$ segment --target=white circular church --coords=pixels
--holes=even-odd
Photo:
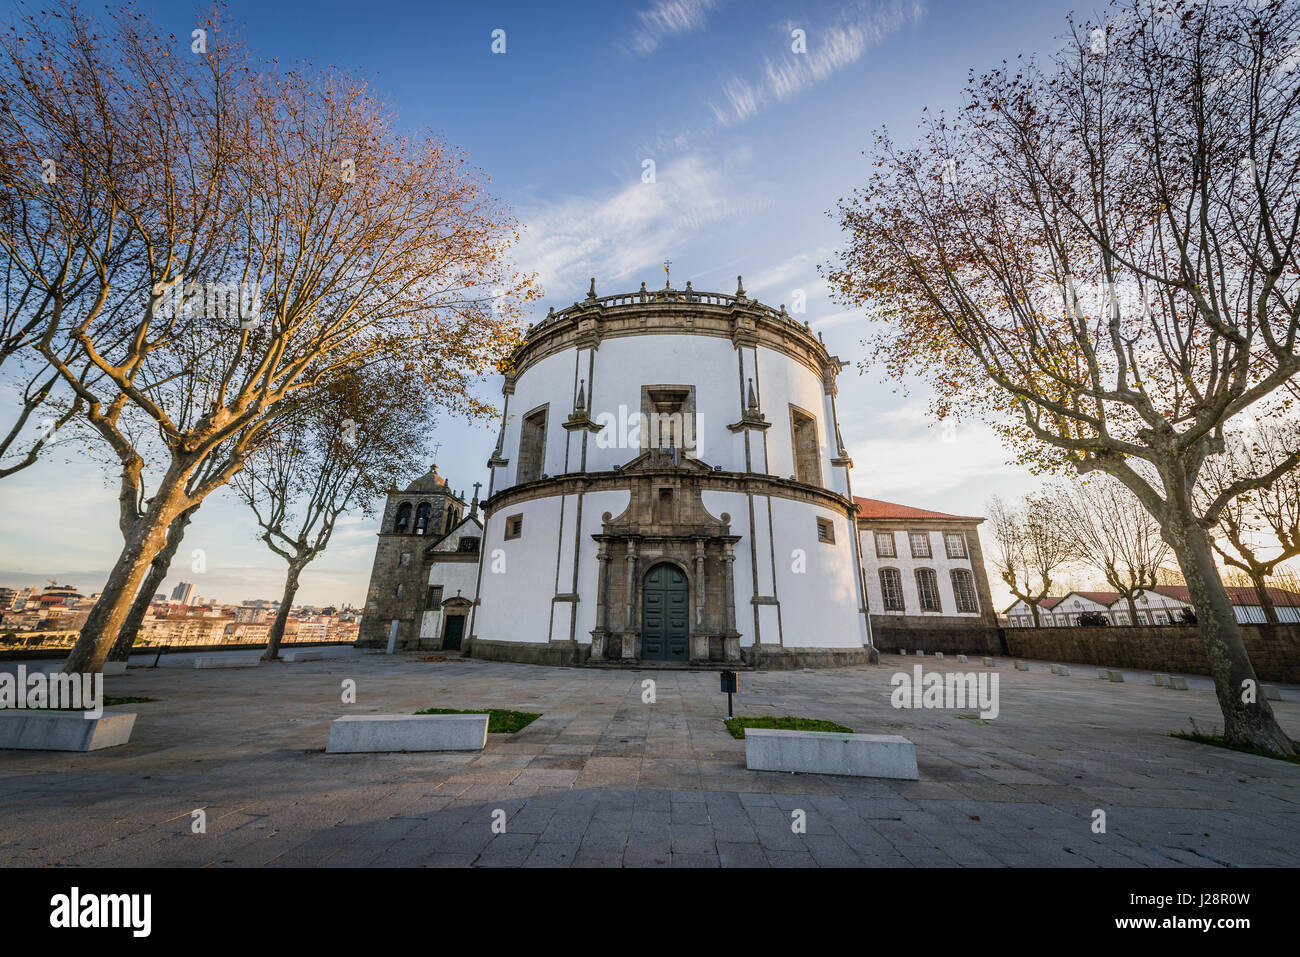
[[[594,280],[586,298],[532,326],[514,354],[503,388],[505,404],[486,500],[477,586],[466,651],[477,657],[550,663],[742,662],[776,667],[874,661],[849,473],[851,463],[839,436],[835,400],[840,363],[803,322],[747,297],[741,283],[734,295],[671,288],[598,298]]]

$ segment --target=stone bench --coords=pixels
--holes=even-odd
[[[260,654],[256,655],[232,655],[198,656],[194,662],[194,668],[199,669],[242,668],[257,667],[260,663]]]
[[[127,669],[128,661],[105,661],[102,668],[102,674],[105,676],[123,675]]]
[[[1260,683],[1259,688],[1264,699],[1278,701],[1282,700],[1280,689],[1273,685]]]
[[[969,656],[962,654],[956,656],[959,663],[967,663],[968,657]]]
[[[396,714],[345,716],[331,722],[326,752],[331,753],[418,751],[448,751],[481,750],[486,744],[489,714],[469,714],[402,715]]]
[[[991,657],[984,657],[983,662],[984,665],[990,667],[996,667],[996,661]]]
[[[1051,673],[1055,675],[1064,676],[1069,676],[1070,672],[1068,666],[1061,664],[1051,664]]]
[[[937,659],[943,659],[944,657],[944,653],[940,652],[935,652],[933,656]]]
[[[1121,671],[1110,669],[1099,670],[1098,677],[1112,682],[1124,682],[1124,677]]]
[[[88,718],[81,712],[33,711],[8,708],[0,711],[0,749],[71,751],[86,752],[127,744],[136,718],[136,713],[105,712],[97,718]]]
[[[1161,673],[1153,673],[1152,677],[1154,685],[1158,686],[1169,687],[1169,675]]]
[[[1180,676],[1168,676],[1168,686],[1174,690],[1187,690],[1186,678]]]
[[[919,777],[913,742],[901,736],[747,728],[745,732],[746,766],[751,770],[830,774],[913,780]]]
[[[323,649],[296,649],[283,652],[281,655],[282,660],[286,662],[296,662],[322,660],[326,657],[327,651]]]
[[[1020,661],[1016,661],[1014,664],[1016,670],[1023,671],[1029,671],[1029,666],[1026,662]]]

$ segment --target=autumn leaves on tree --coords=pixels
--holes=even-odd
[[[936,414],[978,413],[995,426],[1031,469],[1110,473],[1154,518],[1180,567],[1197,614],[1229,742],[1287,754],[1293,749],[1262,697],[1216,565],[1209,532],[1230,502],[1296,468],[1296,448],[1198,502],[1196,489],[1207,458],[1224,452],[1225,436],[1245,411],[1268,416],[1283,411],[1300,368],[1300,206],[1300,66],[1295,59],[1300,19],[1295,3],[1129,1],[1113,3],[1103,23],[1071,26],[1066,42],[1045,62],[1018,60],[970,80],[960,116],[928,118],[916,146],[899,146],[885,133],[878,137],[867,182],[839,206],[846,244],[829,275],[841,301],[865,307],[875,321],[871,356],[893,376],[919,375],[933,389]]]
[[[315,391],[336,388],[342,377],[378,367],[413,379],[427,404],[475,416],[487,410],[467,386],[502,360],[514,343],[520,307],[534,296],[531,277],[516,275],[506,255],[518,228],[461,152],[439,139],[409,139],[363,84],[338,71],[291,70],[254,60],[218,13],[188,38],[161,37],[128,8],[99,23],[68,4],[56,15],[33,13],[0,39],[0,66],[6,92],[0,113],[6,202],[0,213],[0,244],[31,287],[20,332],[27,360],[49,370],[81,421],[117,461],[124,547],[64,669],[82,672],[101,668],[169,531],[211,493],[227,484],[274,435],[277,417]],[[359,433],[371,427],[362,413],[354,422]]]

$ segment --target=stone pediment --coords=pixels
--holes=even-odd
[[[730,514],[714,517],[702,503],[703,484],[698,479],[713,472],[707,464],[688,459],[678,464],[655,464],[658,450],[649,450],[620,471],[626,477],[630,496],[627,508],[617,518],[606,512],[602,517],[604,535],[662,538],[730,538]]]
[[[673,448],[656,449],[650,448],[619,468],[622,473],[657,472],[668,469],[691,473],[711,474],[713,470],[711,466],[695,458],[684,455],[681,450]]]

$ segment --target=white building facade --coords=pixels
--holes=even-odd
[[[734,295],[671,289],[597,298],[593,282],[587,298],[529,328],[505,378],[503,419],[491,468],[469,645],[474,656],[550,663],[727,662],[847,663],[874,660],[849,472],[852,464],[840,440],[835,401],[840,362],[805,325],[746,296],[741,284]]]

